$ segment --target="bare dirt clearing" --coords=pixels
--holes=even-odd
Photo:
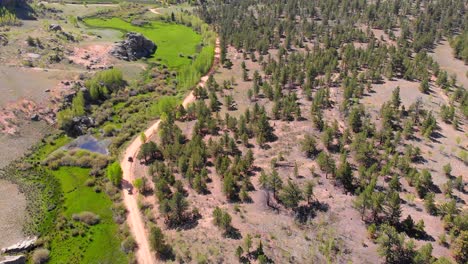
[[[72,53],[68,57],[73,63],[81,65],[89,69],[101,69],[110,66],[111,62],[111,58],[109,52],[113,45],[107,44],[109,45],[101,44],[91,44],[89,45],[84,45],[81,47],[74,47]]]
[[[468,65],[465,65],[463,61],[456,59],[453,55],[453,50],[448,42],[449,41],[442,41],[434,50],[434,52],[430,54],[441,67],[443,69],[447,71],[450,75],[455,74],[457,78],[457,82],[464,86],[466,88],[468,88],[468,79],[467,75],[468,69]]]
[[[55,72],[37,71],[32,69],[6,66],[0,66],[0,92],[2,95],[0,99],[0,107],[5,107],[7,103],[13,102],[24,98],[39,101],[46,99],[48,95],[45,91],[57,85],[63,76],[60,76]]]

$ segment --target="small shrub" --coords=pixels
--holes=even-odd
[[[92,212],[85,211],[77,214],[73,214],[72,216],[73,220],[82,222],[88,225],[94,225],[99,223],[100,221],[100,217]]]
[[[88,179],[87,181],[86,179],[85,185],[88,187],[93,187],[95,184],[95,180],[93,179]]]
[[[133,237],[129,236],[123,241],[122,241],[121,245],[122,251],[123,251],[128,254],[129,253],[134,251],[137,247],[137,245]]]
[[[49,259],[49,254],[50,254],[49,250],[42,248],[40,248],[35,250],[32,256],[33,263],[38,264],[46,263]]]
[[[368,233],[368,237],[373,240],[378,236],[376,236],[377,232],[377,229],[375,224],[371,224],[367,229]]]
[[[443,166],[443,170],[446,176],[450,176],[452,169],[451,165],[452,164],[448,163],[447,164]]]
[[[28,36],[26,40],[27,44],[30,46],[36,46],[36,44],[34,38],[33,38],[30,36]]]

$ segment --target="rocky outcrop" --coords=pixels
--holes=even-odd
[[[88,128],[92,127],[96,124],[93,118],[85,116],[81,116],[79,117],[74,117],[72,120],[70,129],[67,130],[68,133],[73,136],[77,136],[85,134]]]
[[[40,116],[37,114],[32,114],[30,118],[32,122],[33,121],[39,121],[40,120]]]
[[[130,61],[134,61],[139,59],[143,57],[148,57],[152,55],[156,51],[157,47],[155,43],[150,40],[146,38],[140,33],[130,32],[125,35],[125,39],[121,42],[117,42],[110,51],[110,54],[120,59]]]
[[[2,258],[0,255],[0,264],[24,264],[26,263],[26,259],[24,255],[20,255],[16,256],[6,256]]]
[[[49,25],[49,30],[52,31],[62,31],[62,27],[60,25],[56,24],[53,24]]]
[[[3,248],[1,249],[0,253],[5,254],[12,254],[20,252],[27,251],[33,248],[37,239],[37,237],[33,237],[29,238],[20,242],[9,247]]]

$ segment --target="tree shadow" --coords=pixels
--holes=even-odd
[[[184,230],[189,230],[194,228],[198,226],[198,220],[202,217],[199,215],[193,215],[191,216],[186,218],[185,221],[181,224],[171,224],[166,222],[166,224],[169,229]]]
[[[225,237],[233,239],[238,240],[242,238],[242,236],[239,230],[239,229],[236,228],[232,226],[230,226],[226,231],[224,235]]]
[[[313,201],[312,203],[306,205],[302,205],[298,207],[295,211],[295,220],[303,224],[314,218],[317,214],[317,212],[326,212],[330,209],[328,204],[317,201]]]

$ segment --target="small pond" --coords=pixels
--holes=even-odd
[[[102,154],[107,155],[109,154],[108,147],[110,145],[111,141],[110,139],[100,140],[96,139],[94,136],[90,135],[84,135],[77,138],[69,144],[63,148],[69,150],[78,148]]]

